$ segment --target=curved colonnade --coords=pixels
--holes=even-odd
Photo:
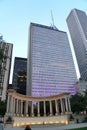
[[[28,123],[30,124],[42,124],[44,121],[46,125],[46,122],[49,123],[51,122],[52,124],[51,118],[53,117],[55,121],[54,124],[59,118],[59,121],[61,116],[61,122],[63,122],[63,118],[65,119],[64,123],[68,122],[68,115],[72,114],[71,113],[71,109],[69,97],[69,93],[63,93],[58,95],[42,97],[31,97],[20,94],[15,91],[11,89],[10,90],[9,88],[8,93],[7,108],[5,117],[7,118],[8,116],[12,116],[14,120],[14,126],[17,126],[17,122],[19,121],[19,117],[21,121],[19,122],[22,126],[23,122],[26,124]],[[42,103],[43,105],[43,115],[41,115],[41,109],[42,109],[40,104]],[[36,115],[35,112],[35,107],[36,109]],[[49,103],[48,104],[48,105],[45,104]],[[48,121],[49,119],[49,122]],[[40,122],[41,120],[41,123]]]

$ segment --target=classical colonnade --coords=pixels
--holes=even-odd
[[[34,117],[34,107],[36,104],[37,115],[39,118],[40,114],[40,106],[41,108],[40,102],[44,103],[43,104],[43,116],[44,116],[48,115],[46,114],[46,110],[48,109],[46,105],[46,102],[48,102],[49,106],[49,116],[52,116],[53,114],[53,103],[51,102],[54,102],[55,110],[55,115],[66,114],[71,113],[71,109],[69,97],[69,93],[65,93],[57,95],[45,97],[30,97],[16,93],[16,91],[10,89],[9,91],[8,89],[8,94],[7,107],[6,114],[8,115],[15,116],[19,116],[23,117],[23,116],[27,117],[29,116]],[[30,108],[29,106],[31,106],[31,110]],[[30,110],[30,114],[29,112]]]

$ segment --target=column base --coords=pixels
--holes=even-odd
[[[59,113],[54,114],[57,116],[58,114]]]
[[[22,117],[25,115],[21,114],[21,118]]]
[[[40,113],[39,112],[37,116],[40,117]]]
[[[50,116],[52,116],[52,113],[50,113]]]
[[[63,111],[62,113],[61,111],[61,115],[64,115]]]
[[[65,114],[72,114],[72,112],[65,112]]]
[[[7,113],[6,112],[5,116],[13,116],[13,113],[9,113],[11,112]]]
[[[27,115],[26,113],[26,117],[29,117],[28,113]]]
[[[34,117],[34,114],[31,114],[32,117]]]
[[[44,117],[46,117],[46,113],[44,113]]]
[[[15,115],[19,117],[19,114],[17,114]]]

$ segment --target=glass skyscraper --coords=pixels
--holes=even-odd
[[[82,11],[77,9],[73,9],[70,13],[68,17],[67,18],[67,22],[71,37],[75,52],[78,64],[81,77],[83,80],[87,80],[87,17],[86,13]]]
[[[27,59],[26,58],[16,57],[15,58],[14,64],[13,77],[12,85],[13,89],[14,89],[19,93],[25,95],[26,95],[26,82],[27,68]]]
[[[27,71],[27,95],[38,96],[47,96],[59,94],[65,92],[75,93],[75,89],[73,86],[74,84],[77,80],[76,73],[73,60],[69,43],[68,38],[66,32],[61,31],[56,28],[51,27],[43,25],[32,23],[30,24],[29,37],[29,44],[28,48],[29,48],[28,52]]]

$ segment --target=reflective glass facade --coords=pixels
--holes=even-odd
[[[67,18],[67,22],[71,37],[75,52],[78,64],[81,77],[83,80],[87,80],[87,14],[86,16],[85,12],[81,11],[82,10],[73,9],[70,13],[68,17]]]
[[[18,93],[26,95],[26,77],[27,73],[26,75],[27,71],[27,59],[25,58],[15,57],[14,65],[13,76],[12,86]]]
[[[38,96],[46,96],[58,94],[64,92],[70,92],[74,93],[75,88],[74,90],[73,84],[77,81],[75,69],[73,61],[70,47],[67,36],[66,32],[60,31],[51,27],[46,26],[32,23],[31,22],[30,27],[29,36],[30,34],[29,43],[28,59],[27,74],[27,95]]]

